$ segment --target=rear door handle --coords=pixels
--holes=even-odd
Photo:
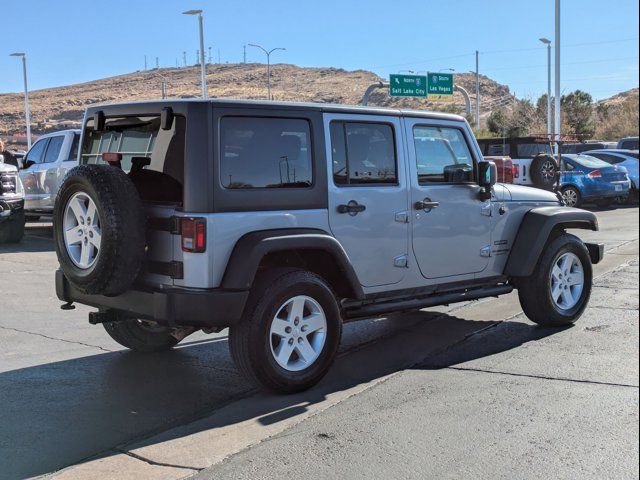
[[[352,200],[345,204],[341,204],[337,206],[337,211],[342,214],[347,213],[350,215],[355,215],[366,210],[366,205],[358,204],[356,201]]]
[[[428,212],[432,210],[433,208],[437,208],[440,205],[439,202],[433,201],[429,198],[426,198],[423,200],[415,202],[414,207],[417,210],[423,210]]]

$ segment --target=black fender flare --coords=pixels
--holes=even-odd
[[[364,293],[361,285],[345,251],[337,239],[321,229],[286,228],[270,230],[256,231],[244,235],[236,242],[228,262],[221,284],[221,288],[233,290],[246,290],[251,288],[260,263],[264,256],[270,253],[281,251],[302,250],[320,250],[329,253],[336,262],[344,278],[348,283],[353,294],[353,298],[364,299]]]
[[[597,217],[594,213],[580,209],[560,206],[533,208],[525,214],[517,234],[505,267],[505,275],[513,277],[525,277],[531,275],[546,245],[550,235],[556,227],[580,229],[586,229],[595,231],[599,230]]]

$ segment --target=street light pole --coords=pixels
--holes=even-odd
[[[201,71],[201,78],[202,98],[207,98],[206,72],[205,55],[204,39],[203,28],[203,21],[202,10],[188,10],[183,12],[183,14],[192,15],[198,15],[199,39],[200,47],[199,52]]]
[[[22,52],[11,53],[9,56],[22,57],[23,75],[24,86],[25,96],[25,114],[26,126],[27,144],[29,150],[31,147],[31,138],[30,115],[29,97],[28,90],[27,74],[26,61],[26,54]]]
[[[268,99],[271,100],[272,98],[271,93],[270,74],[271,70],[270,63],[270,55],[275,51],[280,50],[284,51],[287,49],[282,47],[277,47],[270,50],[267,50],[263,47],[259,45],[255,44],[247,44],[250,46],[261,49],[265,53],[267,57],[267,75],[268,79],[267,83],[268,89]]]
[[[559,154],[559,144],[561,132],[561,119],[560,84],[560,43],[561,39],[560,16],[561,11],[560,4],[560,0],[555,0],[555,122],[554,129],[556,144],[556,154]]]
[[[542,38],[538,39],[544,44],[547,45],[547,137],[551,140],[552,130],[552,124],[551,101],[551,41],[546,38]]]
[[[480,93],[479,70],[479,51],[476,50],[475,54],[476,58],[476,89],[475,87],[476,93],[475,118],[476,128],[480,128]]]

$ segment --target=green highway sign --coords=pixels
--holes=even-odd
[[[427,96],[427,76],[413,75],[391,74],[389,78],[389,92],[390,96],[417,97],[423,97]]]
[[[451,101],[453,98],[454,87],[453,74],[445,73],[428,73],[428,94],[429,100],[436,101]]]

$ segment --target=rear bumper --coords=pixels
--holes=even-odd
[[[613,182],[591,185],[583,189],[583,199],[610,198],[629,195],[631,186],[629,181],[621,181],[617,182]],[[617,185],[619,189],[615,189]]]
[[[114,311],[135,318],[142,318],[156,321],[161,324],[169,326],[190,326],[200,328],[222,328],[234,325],[241,320],[249,292],[216,289],[205,290],[168,289],[161,291],[152,291],[130,290],[120,295],[111,297],[100,295],[85,294],[76,289],[68,281],[61,270],[57,270],[55,278],[57,298],[66,302],[75,302],[95,307],[103,311]]]
[[[0,223],[1,223],[14,217],[24,210],[24,199],[0,200]]]

